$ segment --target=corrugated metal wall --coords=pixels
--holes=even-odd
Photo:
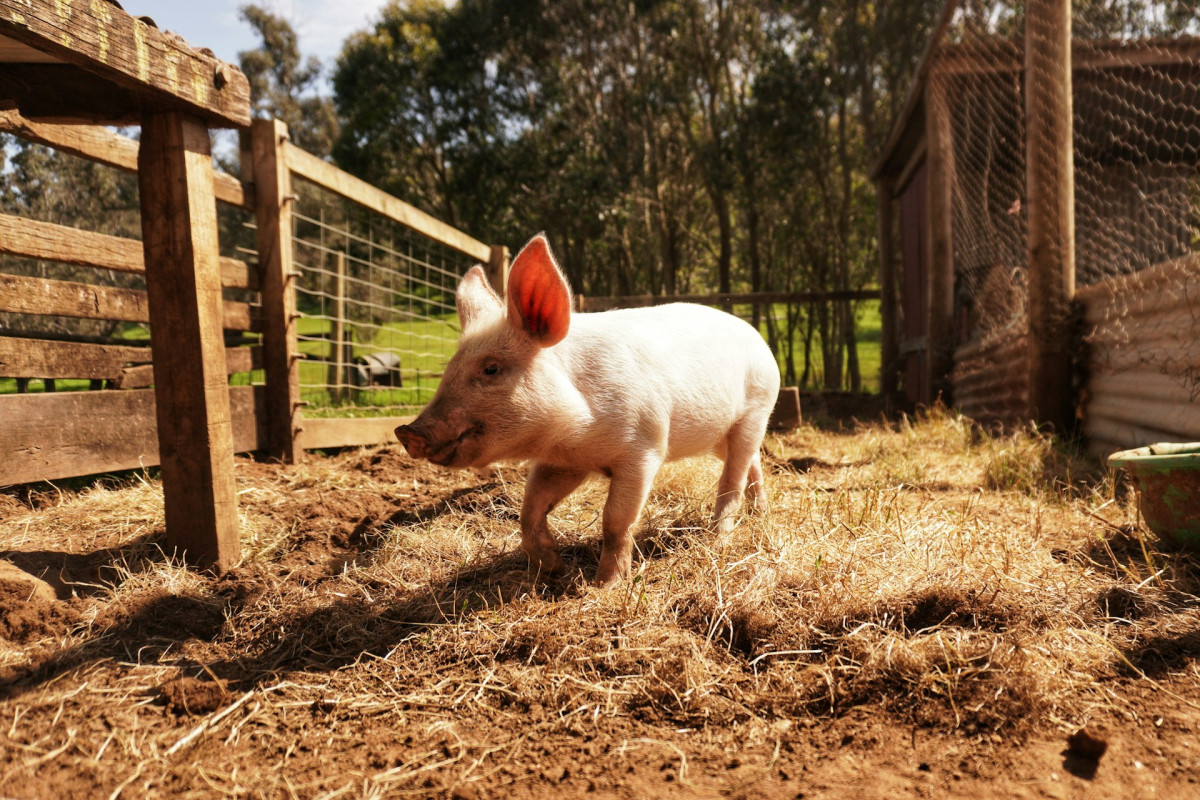
[[[984,424],[999,423],[1006,425],[1017,425],[1028,419],[1029,348],[1027,334],[1019,333],[1007,338],[995,338],[988,342],[975,341],[959,347],[955,354],[955,366],[951,376],[955,406],[968,416]]]
[[[1099,454],[1161,441],[1200,441],[1200,253],[1192,255],[1079,289],[1077,296],[1084,313],[1087,379],[1083,400],[1084,428],[1091,450]]]

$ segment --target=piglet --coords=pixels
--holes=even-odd
[[[665,461],[712,452],[725,462],[719,481],[714,517],[718,531],[732,530],[743,493],[750,504],[765,511],[767,503],[759,450],[779,388],[778,366],[761,336],[747,323],[727,313],[699,305],[684,304],[573,315],[571,293],[543,234],[537,235],[521,251],[512,264],[506,302],[491,289],[480,266],[473,267],[457,286],[456,305],[463,335],[432,401],[413,422],[395,430],[410,455],[447,467],[481,467],[498,460],[531,461],[521,515],[522,547],[532,567],[548,574],[565,569],[546,517],[551,510],[594,472],[610,477],[597,582],[607,587],[630,574],[633,546],[631,530],[642,510],[657,471]]]

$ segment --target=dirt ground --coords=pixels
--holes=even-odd
[[[518,546],[519,468],[458,473],[412,462],[398,446],[320,456],[291,467],[239,458],[237,473],[244,561],[220,577],[190,571],[165,556],[160,487],[152,476],[126,476],[0,493],[0,649],[0,798],[161,797],[746,798],[1200,798],[1200,605],[1195,558],[1162,548],[1140,529],[1132,499],[1102,473],[1031,435],[992,437],[945,413],[917,422],[799,430],[767,442],[772,513],[747,516],[732,540],[717,543],[705,525],[716,473],[707,461],[673,467],[660,478],[647,510],[632,582],[605,592],[587,585],[598,555],[597,517],[606,485],[597,479],[555,513],[565,556],[580,571],[549,582],[529,573]]]

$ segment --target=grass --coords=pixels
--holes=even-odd
[[[351,358],[381,352],[394,352],[401,358],[402,388],[377,387],[349,388],[340,403],[329,389],[332,349],[329,340],[333,320],[323,318],[303,317],[298,320],[299,350],[304,357],[299,366],[302,399],[308,403],[305,414],[309,416],[367,416],[417,410],[429,401],[440,382],[441,374],[455,347],[459,336],[456,317],[447,315],[439,319],[398,321],[368,328],[371,337],[354,336]]]

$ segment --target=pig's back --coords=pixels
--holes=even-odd
[[[621,427],[610,435],[656,436],[665,447],[668,459],[698,454],[716,449],[731,427],[747,417],[770,413],[779,390],[778,365],[762,337],[745,321],[724,312],[700,305],[679,303],[650,308],[575,315],[572,319],[571,360],[577,386],[593,405],[597,418]]]

